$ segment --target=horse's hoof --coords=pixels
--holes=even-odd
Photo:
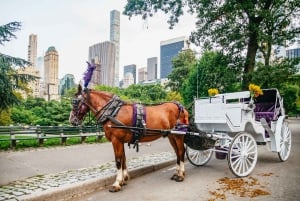
[[[174,180],[177,182],[181,182],[184,181],[184,177],[180,176],[176,176],[178,177]]]
[[[124,178],[124,180],[125,182],[129,180],[130,179],[129,175],[126,175]]]
[[[109,192],[117,192],[121,190],[121,187],[111,186],[109,190]]]
[[[120,186],[124,186],[128,184],[127,183],[124,179],[124,181],[120,182]]]
[[[169,179],[174,180],[176,181],[178,177],[179,176],[175,174]]]

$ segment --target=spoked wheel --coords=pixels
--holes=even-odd
[[[189,162],[195,166],[202,166],[208,163],[209,161],[212,157],[213,153],[213,149],[201,150],[196,150],[191,148],[187,146],[186,147],[186,155]]]
[[[255,166],[257,161],[257,145],[255,140],[251,134],[243,132],[238,134],[233,138],[233,139],[230,145],[228,155],[228,163],[229,167],[233,174],[239,177],[243,177],[247,176],[251,173]]]
[[[288,158],[290,154],[292,141],[291,132],[286,121],[283,121],[282,128],[281,126],[280,141],[280,151],[278,153],[279,159],[282,161],[286,161]]]

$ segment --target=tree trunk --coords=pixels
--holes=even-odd
[[[255,64],[255,60],[256,54],[258,48],[257,39],[256,40],[257,36],[256,35],[252,35],[249,39],[249,42],[247,50],[246,60],[244,68],[243,82],[243,86],[242,86],[244,90],[246,90],[248,86],[251,79],[248,74],[254,71]]]
[[[243,90],[247,90],[248,85],[251,80],[250,73],[252,73],[254,71],[255,63],[255,59],[258,48],[258,30],[260,22],[261,21],[256,18],[250,18],[249,21],[249,37],[248,35],[249,40],[247,50],[246,59],[244,69],[244,73],[243,77],[242,88]]]

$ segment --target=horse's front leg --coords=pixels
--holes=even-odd
[[[121,190],[122,186],[126,184],[125,181],[126,181],[130,178],[129,177],[126,164],[126,159],[125,155],[124,144],[118,140],[116,139],[114,140],[112,140],[113,150],[114,148],[116,166],[117,170],[117,174],[116,179],[112,186],[110,187],[109,191],[112,192],[117,192]]]
[[[176,171],[172,177],[171,176],[171,180],[174,180],[178,182],[182,182],[184,179],[185,175],[184,156],[185,152],[183,136],[175,135],[169,135],[169,140],[175,152],[177,157],[176,166]]]

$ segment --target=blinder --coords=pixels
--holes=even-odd
[[[79,105],[82,99],[80,98],[73,98],[71,102],[72,105],[74,110],[78,110],[79,109]]]

